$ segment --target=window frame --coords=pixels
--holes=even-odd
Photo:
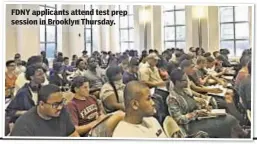
[[[84,26],[84,50],[88,51],[87,44],[90,43],[91,47],[90,48],[91,53],[93,53],[93,26],[91,23],[90,28],[87,28],[86,23]],[[89,43],[86,38],[87,34],[86,30],[90,30],[90,34],[91,34],[90,38],[90,42]],[[93,8],[93,5],[90,5],[90,10],[94,9]],[[93,18],[93,17],[94,16],[90,15],[90,20],[94,19]],[[86,5],[84,5],[84,10],[86,10]],[[86,15],[84,15],[84,18],[86,18]]]
[[[183,42],[186,43],[186,32],[185,35],[185,39],[183,40],[177,40],[177,28],[180,27],[185,27],[186,29],[186,14],[185,17],[185,24],[177,24],[176,21],[176,16],[177,18],[176,12],[183,12],[185,13],[186,8],[183,9],[179,8],[181,9],[176,9],[176,4],[175,6],[174,4],[173,9],[166,10],[162,10],[162,13],[163,15],[168,12],[173,12],[174,19],[172,20],[174,20],[174,24],[170,25],[165,25],[165,24],[163,25],[164,35],[164,47],[166,50],[166,43],[169,42],[173,42],[175,47],[177,48],[177,43]],[[166,40],[165,37],[165,29],[167,28],[174,28],[174,40]],[[163,22],[164,24],[164,19]]]
[[[119,38],[120,51],[122,51],[122,46],[121,48],[122,43],[124,43],[128,44],[128,49],[132,49],[131,46],[131,44],[135,44],[135,41],[130,40],[130,30],[134,30],[134,23],[133,26],[128,25],[130,24],[130,19],[129,21],[130,16],[132,16],[134,20],[134,6],[132,5],[126,5],[127,9],[128,10],[129,10],[129,6],[132,6],[133,8],[133,12],[132,14],[130,13],[124,17],[128,20],[127,21],[128,27],[122,27],[121,29],[121,21],[120,23],[121,19],[121,15],[119,15],[119,36],[121,39],[121,31],[127,31],[128,33],[128,40],[123,41],[120,39]],[[121,10],[121,6],[119,4],[118,9]]]
[[[237,49],[236,45],[237,41],[248,41],[249,45],[250,44],[250,40],[249,36],[248,39],[237,39],[236,36],[236,24],[248,24],[249,26],[249,20],[247,21],[236,21],[236,18],[235,13],[236,15],[235,8],[237,6],[219,6],[219,27],[220,31],[219,29],[220,35],[220,44],[219,42],[220,49],[229,49],[227,48],[222,48],[221,46],[221,42],[225,41],[229,42],[233,42],[234,47],[233,48],[233,56],[236,56],[237,54]],[[221,22],[221,15],[220,8],[224,8],[225,7],[232,7],[233,10],[232,15],[233,21],[227,22]],[[222,39],[221,36],[221,31],[222,31],[221,29],[222,25],[226,25],[227,24],[232,24],[233,26],[233,39]]]
[[[57,25],[51,25],[45,24],[44,27],[44,41],[41,41],[41,37],[40,40],[40,45],[43,44],[44,44],[44,50],[46,53],[47,55],[47,44],[55,44],[55,48],[54,53],[57,53],[57,43],[58,45],[57,40],[57,31],[58,33],[57,29]],[[51,26],[55,27],[55,40],[53,41],[47,41],[47,26]],[[39,5],[39,7],[43,7],[45,11],[48,7],[49,8],[52,9],[57,10],[57,4],[55,4],[55,7],[47,5],[47,4],[43,5]],[[45,18],[43,19],[47,21],[47,15],[42,16]],[[57,15],[55,15],[55,20],[57,20]],[[53,58],[47,57],[48,58],[52,59]]]

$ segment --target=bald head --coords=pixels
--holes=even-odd
[[[137,81],[132,81],[128,83],[125,88],[124,93],[124,99],[125,107],[127,110],[130,106],[130,104],[131,100],[140,98],[140,97],[144,91],[149,90],[148,86],[141,82]]]

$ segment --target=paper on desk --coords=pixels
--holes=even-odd
[[[220,93],[207,93],[210,94],[224,97],[227,91],[227,89],[220,85],[214,85],[212,86],[206,86],[209,88],[218,88],[222,90],[222,92]]]
[[[226,114],[226,110],[224,109],[212,109],[211,112],[213,114]]]

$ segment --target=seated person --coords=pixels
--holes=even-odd
[[[200,56],[199,58],[198,56],[196,67],[195,65],[194,72],[195,70],[194,74],[193,74],[189,76],[192,81],[199,86],[213,84],[213,82],[216,82],[220,84],[225,86],[225,82],[214,76],[207,74],[207,73],[204,68],[206,67],[206,62],[207,64],[206,58]],[[211,79],[215,80],[212,82],[209,80]]]
[[[80,135],[81,136],[88,136],[89,131],[94,127],[106,117],[103,112],[102,106],[98,102],[95,98],[89,95],[89,81],[88,79],[84,77],[78,76],[79,77],[75,77],[72,83],[71,90],[75,95],[73,99],[68,103],[67,107],[70,114],[71,118],[72,121],[75,126],[76,130]],[[108,119],[107,123],[109,123],[108,128],[110,128],[110,121],[111,119],[115,120],[111,123],[112,126],[117,124],[119,120],[113,116],[112,116]]]
[[[89,80],[90,88],[90,94],[94,95],[95,96],[97,97],[95,98],[99,98],[99,95],[101,88],[106,81],[107,81],[105,77],[105,71],[99,67],[98,68],[97,60],[93,57],[91,57],[87,59],[88,67],[88,69],[86,71],[84,76]]]
[[[16,66],[16,64],[14,60],[10,60],[6,62],[6,66],[5,79],[5,90],[11,93],[7,94],[9,95],[5,95],[8,97],[12,97],[14,93],[15,87],[15,82],[17,78],[17,73],[15,72]]]
[[[241,65],[242,67],[239,71],[236,77],[235,83],[236,87],[237,87],[239,83],[243,80],[249,75],[248,68],[248,64],[251,59],[251,58],[250,56],[246,56],[242,58],[241,61]]]
[[[216,60],[222,61],[222,66],[225,67],[231,67],[232,66],[229,62],[225,57],[225,56],[220,54],[220,56],[219,54],[216,58]]]
[[[184,72],[179,69],[175,69],[171,74],[170,80],[174,83],[174,87],[173,91],[170,91],[170,95],[167,97],[167,101],[168,109],[170,114],[179,125],[183,126],[184,130],[190,135],[199,131],[203,131],[208,133],[210,137],[226,138],[244,136],[247,134],[240,126],[236,118],[229,114],[227,114],[220,116],[210,115],[209,110],[205,108],[198,105],[194,99],[185,92],[184,88],[188,87],[187,86],[187,81]],[[216,116],[211,118],[201,119],[198,117],[208,117],[210,116]]]
[[[214,58],[212,57],[207,57],[206,59],[207,61],[206,70],[208,73],[208,74],[218,77],[224,75],[227,71],[227,69],[225,68],[219,69],[221,70],[216,69],[216,65],[215,67],[216,62]]]
[[[249,74],[244,80],[239,83],[238,90],[240,96],[242,100],[243,104],[245,108],[251,110],[251,60],[248,64],[248,70]]]
[[[41,65],[41,66],[43,69],[45,74],[44,75],[45,79],[43,84],[41,85],[45,85],[49,83],[48,78],[47,80],[46,70],[44,66],[43,65],[42,57],[40,56],[32,56],[28,59],[27,66],[28,68],[29,66],[34,64]],[[25,70],[25,73],[23,72],[19,74],[17,78],[15,83],[16,91],[16,92],[26,83],[28,83],[28,79],[27,81],[25,74],[26,72]]]
[[[73,66],[70,66],[69,63],[69,58],[68,57],[64,57],[63,65],[64,67],[64,72],[68,75],[72,74],[73,70]]]
[[[213,54],[214,58],[215,58],[220,55],[220,52],[218,51],[214,51]]]
[[[57,62],[53,64],[53,72],[50,76],[49,79],[49,83],[52,84],[56,85],[60,87],[62,91],[68,91],[69,89],[69,80],[68,82],[66,74],[63,70],[62,64],[61,62]]]
[[[124,89],[125,111],[125,116],[124,120],[119,123],[115,129],[113,135],[113,137],[127,137],[136,138],[134,137],[143,138],[165,138],[167,137],[162,128],[158,122],[153,116],[156,112],[155,106],[154,102],[151,97],[150,90],[146,85],[138,81],[130,81],[126,86],[125,91]]]
[[[13,129],[11,133],[11,136],[37,136],[54,137],[75,136],[79,136],[75,128],[70,119],[68,112],[63,108],[65,100],[64,100],[61,92],[60,91],[59,87],[51,84],[44,86],[39,90],[39,95],[38,99],[39,103],[35,107],[31,108],[28,112],[19,118],[15,124]]]
[[[40,65],[36,64],[37,65],[32,65],[27,68],[25,76],[29,83],[26,83],[17,93],[15,97],[11,102],[6,109],[7,116],[11,117],[10,123],[11,122],[12,123],[13,122],[14,124],[17,118],[25,113],[34,106],[37,105],[38,101],[38,91],[45,80],[45,74],[43,69]]]
[[[79,76],[85,76],[86,71],[85,68],[86,70],[86,65],[83,59],[78,59],[76,62],[76,66],[77,70],[71,75],[69,77],[71,78]]]
[[[102,102],[106,113],[111,113],[115,111],[120,110],[124,111],[124,100],[123,93],[125,86],[122,81],[122,71],[120,67],[116,66],[109,66],[106,72],[107,79],[108,77],[108,82],[103,85],[100,92],[100,99]]]
[[[138,80],[138,69],[139,63],[137,59],[133,58],[130,60],[130,62],[128,68],[128,70],[123,73],[123,83],[126,84],[131,81],[136,80]]]
[[[156,66],[159,59],[159,57],[154,53],[152,53],[148,55],[147,60],[145,67],[141,67],[139,70],[139,80],[142,81],[147,84],[150,88],[157,87],[161,88],[166,87],[167,83],[168,82],[163,81],[160,76],[158,69]]]

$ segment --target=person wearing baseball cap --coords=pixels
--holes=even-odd
[[[160,58],[154,53],[152,53],[147,56],[147,61],[144,67],[140,67],[139,72],[139,80],[144,82],[145,84],[151,88],[156,87],[162,87],[162,88],[166,86],[166,82],[162,80],[157,67],[156,68],[157,63]]]

